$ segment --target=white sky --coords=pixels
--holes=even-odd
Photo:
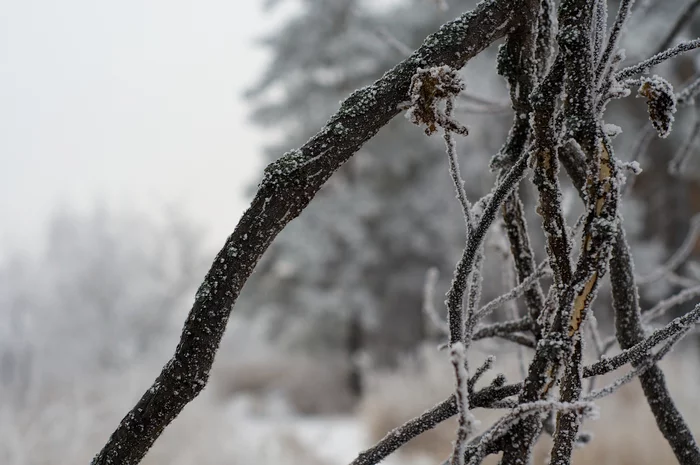
[[[267,54],[253,42],[272,26],[272,20],[263,18],[260,0],[130,0],[108,1],[82,0],[0,0],[0,252],[29,247],[41,237],[42,225],[57,206],[90,208],[100,201],[121,208],[154,211],[166,203],[181,202],[187,214],[207,229],[207,238],[217,246],[231,232],[246,204],[242,191],[261,168],[259,161],[263,135],[246,121],[248,108],[240,95],[259,74]]]

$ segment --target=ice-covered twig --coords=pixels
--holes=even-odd
[[[564,71],[564,61],[557,59],[550,72],[535,90],[532,97],[535,114],[533,118],[534,146],[534,173],[533,182],[538,189],[539,201],[537,212],[542,218],[542,225],[547,243],[547,252],[550,264],[554,273],[554,281],[561,290],[570,283],[572,275],[571,257],[571,244],[563,211],[561,189],[558,180],[559,161],[557,153],[558,149],[553,121],[558,97],[562,90]]]
[[[494,337],[496,337],[509,341],[523,347],[534,349],[536,348],[536,342],[531,336],[521,333],[513,332],[515,333],[511,333],[499,334]]]
[[[698,141],[700,141],[700,117],[696,116],[696,120],[690,134],[682,146],[677,152],[669,163],[668,170],[669,174],[676,176],[682,176],[686,170],[687,163],[690,157],[696,150],[698,146]]]
[[[475,316],[477,320],[483,319],[487,315],[494,310],[498,308],[506,302],[517,298],[521,296],[537,281],[544,277],[551,276],[551,271],[548,267],[548,261],[544,260],[531,275],[510,291],[494,299],[479,309]]]
[[[532,326],[532,320],[528,317],[524,317],[524,318],[495,323],[488,325],[477,327],[472,337],[473,340],[478,340],[493,337],[502,337],[502,336],[520,331],[525,331],[530,330]]]
[[[519,404],[508,414],[501,418],[497,423],[481,436],[475,454],[468,463],[471,465],[479,464],[485,455],[486,445],[501,437],[523,420],[528,417],[534,415],[538,415],[552,411],[563,412],[575,412],[580,415],[592,417],[596,415],[597,411],[595,405],[589,402],[583,402],[567,403],[552,401],[543,400],[527,403]]]
[[[608,15],[607,0],[595,0],[594,14],[593,39],[593,55],[594,63],[600,63],[601,61],[603,50],[603,44],[606,36]]]
[[[486,107],[490,107],[512,110],[511,104],[508,102],[500,102],[488,99],[480,96],[476,94],[465,91],[459,95],[459,98],[467,102],[474,103]]]
[[[700,47],[700,39],[696,39],[689,41],[683,42],[663,52],[657,54],[635,65],[623,69],[617,72],[615,76],[618,81],[622,81],[635,75],[644,73],[653,67],[667,60],[675,57],[681,54],[695,49]]]
[[[623,376],[606,386],[595,391],[591,390],[582,400],[592,401],[606,397],[615,393],[619,388],[645,373],[668,354],[672,349],[685,335],[689,333],[692,327],[688,327],[671,337],[663,346],[660,350],[649,359],[638,365]],[[590,378],[595,380],[595,377]]]
[[[675,271],[688,257],[691,254],[700,234],[700,215],[695,215],[690,221],[690,228],[682,244],[673,254],[666,263],[647,276],[636,278],[639,285],[649,284],[659,280],[669,273]]]
[[[464,181],[461,174],[458,157],[456,151],[456,146],[454,138],[450,130],[445,129],[444,137],[446,146],[446,150],[448,157],[450,175],[454,184],[457,198],[461,206],[466,226],[467,238],[474,229],[474,221],[472,213],[472,206],[468,199],[464,185]],[[451,117],[451,103],[448,103],[447,117]]]
[[[437,312],[434,304],[435,296],[435,290],[439,274],[437,268],[433,267],[427,271],[424,284],[423,295],[423,310],[425,314],[431,322],[433,326],[444,334],[448,334],[448,329],[447,322],[443,320]]]
[[[642,313],[642,320],[644,323],[648,323],[664,315],[669,310],[678,305],[680,305],[693,299],[700,296],[700,284],[694,287],[685,289],[678,293],[660,302],[652,308]]]
[[[645,123],[640,130],[641,135],[637,136],[636,140],[630,151],[631,155],[630,159],[644,165],[646,161],[649,146],[657,134],[655,132],[653,127]],[[636,178],[634,177],[628,179],[622,189],[622,195],[625,196],[632,190]]]
[[[652,333],[642,341],[614,356],[599,361],[590,366],[585,367],[583,371],[584,377],[595,376],[599,376],[615,370],[620,367],[628,363],[633,363],[646,358],[649,350],[679,333],[694,326],[700,319],[700,303],[691,311],[682,316],[675,319],[663,327],[657,330]]]
[[[597,358],[600,359],[605,355],[604,347],[604,342],[602,339],[599,331],[597,319],[593,311],[591,311],[588,319],[592,342],[595,349]],[[596,377],[591,377],[587,389],[589,393],[595,389]]]
[[[633,261],[624,233],[624,229],[620,228],[614,243],[611,261],[611,278],[616,334],[621,349],[629,349],[644,342],[644,328],[639,308],[639,295],[633,272],[634,268]],[[655,365],[640,375],[640,382],[650,408],[660,430],[672,449],[680,465],[688,465],[700,463],[700,451],[691,431],[670,395],[663,373],[659,367]],[[638,366],[633,361],[632,366]]]
[[[634,3],[634,0],[622,0],[619,6],[615,21],[611,29],[606,46],[605,50],[597,66],[595,74],[596,78],[595,82],[597,87],[601,84],[603,77],[610,65],[610,62],[613,55],[617,48],[621,34],[629,16],[631,8]]]
[[[690,288],[700,284],[700,281],[682,276],[672,272],[667,275],[666,279],[669,283],[673,285],[678,286],[682,288]]]
[[[508,82],[512,107],[515,111],[513,122],[505,143],[492,160],[492,167],[500,169],[499,178],[505,175],[512,164],[521,157],[525,157],[531,130],[528,118],[532,110],[530,95],[539,77],[543,75],[550,61],[552,52],[551,45],[553,37],[554,7],[551,0],[537,0],[523,3],[525,13],[520,18],[521,24],[508,35],[505,43],[499,52],[497,70]],[[502,212],[504,225],[517,275],[518,283],[527,280],[535,271],[536,263],[518,190],[516,189],[505,200]],[[533,333],[538,337],[540,332],[536,322],[544,303],[544,296],[539,281],[536,281],[524,291],[524,300],[527,306],[527,310],[533,322]]]
[[[467,440],[472,433],[476,420],[469,410],[469,380],[466,355],[466,348],[460,341],[452,345],[450,355],[456,382],[456,391],[455,396],[458,413],[458,428],[451,461],[452,465],[464,465],[464,455],[467,444]]]
[[[492,368],[495,361],[495,356],[489,355],[484,361],[481,366],[479,366],[472,377],[469,379],[468,386],[469,392],[472,392],[476,384],[485,373]]]
[[[657,49],[656,54],[659,54],[670,47],[673,41],[679,33],[693,18],[695,11],[700,5],[700,0],[691,0],[685,8],[678,13],[678,18],[677,20]]]
[[[555,13],[556,9],[553,0],[540,0],[539,14],[537,22],[537,34],[535,50],[535,61],[537,64],[537,77],[541,79],[545,76],[553,59],[555,34],[555,22],[556,24]]]
[[[515,274],[510,262],[510,251],[506,249],[502,251],[503,259],[503,279],[505,284],[505,288],[510,288],[515,282]],[[527,375],[527,367],[523,347],[519,344],[516,348],[517,358],[521,376],[524,379]],[[511,318],[515,320],[519,319],[519,313],[517,303],[514,299],[507,302],[506,307]]]
[[[497,105],[491,106],[486,106],[460,105],[457,109],[458,112],[465,114],[497,115],[505,115],[512,114],[512,108],[509,106],[501,106]]]
[[[462,304],[467,285],[468,278],[473,270],[477,256],[487,232],[495,218],[498,209],[509,194],[523,178],[527,167],[527,158],[522,156],[508,172],[494,189],[484,210],[476,228],[470,236],[455,269],[452,282],[446,296],[446,304],[448,311],[448,321],[450,333],[450,343],[461,341],[463,334],[463,327]]]
[[[679,106],[684,106],[689,105],[694,103],[694,100],[698,93],[700,93],[700,77],[695,78],[689,85],[676,94],[676,101]]]

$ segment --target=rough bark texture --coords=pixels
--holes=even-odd
[[[400,104],[406,100],[411,80],[418,68],[447,64],[453,68],[461,68],[472,57],[509,32],[512,14],[519,2],[512,0],[493,0],[480,3],[477,8],[448,23],[429,37],[418,50],[372,85],[354,92],[341,106],[325,127],[302,147],[286,154],[267,168],[254,200],[217,256],[198,291],[174,355],[136,405],[123,419],[104,447],[92,461],[93,465],[131,465],[139,463],[165,428],[204,388],[231,311],[243,286],[261,257],[278,233],[306,207],[327,179],[385,124],[400,112]]]

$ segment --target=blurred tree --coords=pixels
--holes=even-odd
[[[41,389],[75,379],[123,369],[136,361],[155,360],[161,365],[166,356],[165,347],[178,336],[183,314],[172,309],[184,308],[206,263],[199,234],[189,221],[173,211],[167,211],[164,220],[130,213],[116,212],[101,207],[86,215],[63,210],[55,215],[49,226],[45,249],[31,257],[16,257],[0,266],[0,370],[3,392],[12,394],[16,401],[30,395],[29,387]]]

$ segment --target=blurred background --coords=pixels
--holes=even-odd
[[[0,0],[0,463],[10,465],[88,463],[172,354],[197,285],[253,194],[264,165],[311,137],[354,89],[370,84],[416,48],[429,33],[474,5],[470,0],[390,0],[126,1],[119,2]],[[439,270],[435,305],[440,304],[463,246],[464,225],[449,176],[441,137],[429,137],[400,116],[389,124],[328,182],[308,209],[280,235],[257,268],[237,303],[208,388],[167,430],[143,463],[154,465],[273,463],[343,465],[394,427],[445,398],[453,387],[447,356],[436,349],[442,338],[422,312],[425,275],[431,266]],[[631,98],[611,104],[606,120],[623,128],[614,145],[621,159],[639,158],[643,170],[622,210],[638,273],[645,276],[665,262],[686,239],[693,215],[700,211],[700,160],[695,157],[697,109],[680,109],[669,139],[653,139],[640,157],[643,133],[649,125],[643,100]],[[487,166],[505,139],[513,117],[504,81],[495,73],[496,45],[470,62],[463,72],[469,96],[456,109],[471,134],[457,142],[467,191],[473,201],[489,191],[495,178]],[[577,463],[673,463],[673,456],[654,425],[636,382],[604,405],[602,418],[587,427],[598,434],[590,446],[577,452]],[[623,41],[629,63],[656,53],[688,0],[640,1]],[[699,340],[690,338],[664,362],[672,391],[696,434],[700,434]],[[393,461],[435,464],[449,453],[454,426],[450,423],[406,445]],[[502,275],[510,257],[498,224],[487,241],[483,302],[509,289]],[[514,381],[519,375],[515,345],[497,339],[476,346],[471,355],[476,364],[495,352],[498,370]],[[700,73],[700,54],[689,54],[655,70],[679,88]],[[644,309],[678,290],[678,281],[663,280],[641,288]],[[545,256],[530,184],[521,188],[538,258]],[[603,286],[594,309],[604,336],[611,335],[609,287]],[[678,178],[667,174],[668,161],[687,146],[693,155]],[[575,191],[564,182],[566,211],[572,225],[581,211]],[[698,281],[698,243],[677,274]],[[700,14],[671,41],[700,36]],[[486,426],[495,412],[476,412]],[[618,4],[610,1],[611,22]],[[508,318],[505,307],[494,318]]]

